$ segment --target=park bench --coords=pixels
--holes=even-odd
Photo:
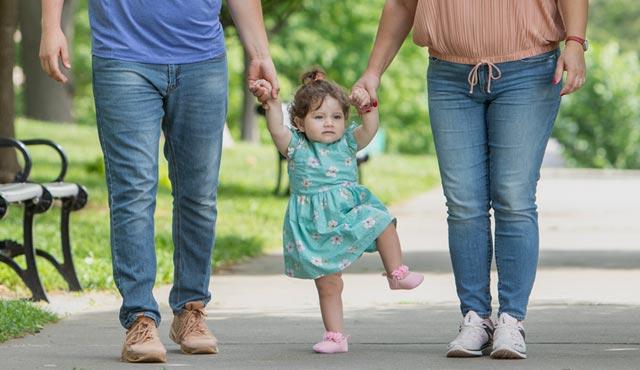
[[[7,138],[0,138],[0,147],[13,147],[22,154],[24,161],[24,168],[17,174],[13,183],[5,184],[0,184],[0,220],[11,204],[20,204],[24,205],[23,240],[22,244],[12,240],[0,240],[0,262],[4,262],[17,272],[25,284],[31,291],[33,300],[48,300],[37,271],[36,255],[49,261],[63,277],[67,283],[71,291],[80,291],[81,287],[73,263],[69,232],[69,221],[71,212],[81,209],[86,205],[88,197],[86,190],[83,186],[77,184],[64,182],[64,178],[67,172],[68,160],[62,148],[50,140],[42,139],[25,140],[21,141]],[[33,216],[48,210],[55,201],[61,205],[60,230],[60,235],[62,255],[62,264],[50,254],[33,246]],[[53,148],[60,158],[61,166],[58,176],[51,182],[36,184],[29,182],[29,177],[32,161],[26,146],[43,145]],[[27,268],[23,269],[15,263],[14,258],[22,255],[25,256]]]

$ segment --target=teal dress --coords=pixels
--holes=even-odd
[[[285,274],[291,277],[312,279],[342,271],[364,253],[377,251],[375,241],[391,222],[395,222],[394,218],[385,207],[368,189],[358,184],[356,159],[357,145],[354,135],[355,125],[351,125],[338,141],[328,144],[306,140],[306,136],[295,129],[291,129],[292,137],[288,147],[288,169],[290,184],[290,197],[283,227],[283,238]]]

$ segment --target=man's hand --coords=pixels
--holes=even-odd
[[[53,79],[62,83],[66,83],[69,79],[60,71],[59,61],[60,57],[62,60],[62,64],[70,70],[71,66],[69,55],[67,40],[64,34],[60,28],[53,28],[55,29],[45,30],[43,28],[41,39],[39,55],[42,68],[47,75]]]
[[[559,83],[562,79],[565,70],[567,73],[567,77],[563,87],[560,93],[561,96],[569,94],[581,88],[586,80],[586,68],[585,64],[584,51],[579,43],[575,42],[567,42],[558,60],[553,82],[555,84]]]
[[[247,77],[248,84],[250,88],[253,86],[255,87],[257,82],[261,80],[268,83],[270,88],[268,92],[267,89],[257,89],[255,92],[251,91],[266,109],[266,104],[269,99],[275,99],[278,97],[279,89],[279,83],[276,74],[276,70],[270,57],[261,59],[254,59],[250,61]],[[265,85],[261,82],[262,86],[267,86]]]

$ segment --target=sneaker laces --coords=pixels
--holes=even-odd
[[[140,319],[127,333],[126,338],[126,344],[129,346],[140,343],[140,344],[145,343],[153,339],[154,335],[155,323],[151,320],[144,320]]]
[[[524,330],[518,322],[508,322],[504,320],[499,320],[496,326],[496,329],[503,329],[500,331],[508,330],[509,335],[512,340],[517,341],[521,341],[525,339]]]
[[[183,338],[188,334],[197,334],[205,336],[207,335],[207,328],[205,322],[206,313],[203,308],[198,308],[196,309],[189,309],[184,311],[185,319],[184,317],[185,322],[179,334],[179,338]]]

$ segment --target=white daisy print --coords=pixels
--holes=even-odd
[[[311,180],[307,179],[303,179],[302,182],[302,186],[306,188],[309,188],[310,187],[312,183]]]
[[[343,241],[343,237],[339,235],[332,236],[330,240],[333,245],[340,245],[342,242]]]
[[[351,261],[347,260],[348,259],[343,259],[340,263],[339,265],[340,269],[344,269],[350,265]]]
[[[298,251],[304,251],[306,249],[304,245],[301,241],[296,241],[295,246]]]
[[[362,192],[359,197],[362,202],[365,198],[366,196],[366,194],[364,192]]]
[[[350,193],[344,188],[340,188],[339,191],[340,196],[344,199],[350,199]]]
[[[309,157],[307,163],[308,166],[314,168],[315,168],[319,167],[320,163],[318,159],[314,157]]]
[[[303,205],[307,203],[307,197],[303,195],[298,195],[297,198],[298,204]]]
[[[337,175],[338,170],[337,167],[333,166],[331,166],[326,172],[326,176],[331,177],[336,177]]]
[[[323,148],[319,150],[319,154],[323,156],[326,156],[329,152],[329,150],[325,148]]]
[[[322,266],[323,264],[323,262],[321,258],[317,257],[312,257],[310,261],[313,265],[318,266]]]
[[[286,244],[286,246],[285,247],[288,252],[292,252],[294,249],[294,243],[290,241]]]
[[[331,229],[335,228],[338,224],[336,220],[330,220],[327,225],[329,229]]]
[[[363,225],[365,229],[369,229],[373,227],[376,223],[375,219],[372,217],[368,217],[367,219],[363,221]]]
[[[286,269],[285,274],[289,277],[293,277],[293,270],[291,269]]]
[[[313,233],[311,236],[312,239],[314,240],[318,240],[322,237],[321,236],[320,234],[316,232],[317,233]]]
[[[352,166],[350,165],[354,162],[353,161],[351,157],[347,157],[349,158],[346,158],[344,162],[346,166]]]
[[[354,245],[351,246],[346,250],[350,253],[356,253],[358,252],[358,248]]]

